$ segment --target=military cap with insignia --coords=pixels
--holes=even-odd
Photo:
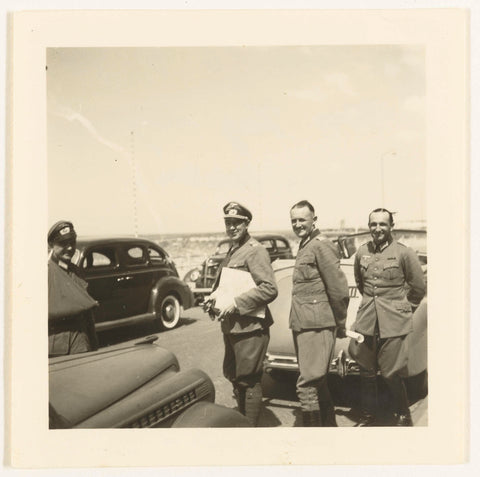
[[[76,239],[77,235],[71,222],[62,220],[55,223],[50,229],[47,236],[48,244],[51,245]]]
[[[223,209],[224,213],[224,218],[236,218],[250,221],[252,219],[252,215],[250,211],[245,207],[237,202],[230,202],[225,205]]]

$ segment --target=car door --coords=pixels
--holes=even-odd
[[[285,240],[278,238],[275,239],[276,252],[275,256],[272,260],[279,258],[282,259],[289,259],[293,258],[291,250],[289,243]]]
[[[116,319],[121,318],[126,316],[126,301],[125,290],[118,281],[120,270],[120,262],[117,248],[113,245],[95,245],[85,250],[83,257],[79,265],[88,283],[88,291],[91,296],[99,302],[99,308],[96,310],[95,317],[96,322],[110,321]]]
[[[119,285],[124,289],[126,300],[126,304],[127,316],[135,316],[147,312],[150,295],[152,287],[153,276],[148,264],[146,249],[144,244],[135,242],[127,243],[121,245],[122,267],[122,274]]]

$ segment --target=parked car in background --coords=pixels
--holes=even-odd
[[[275,323],[270,329],[270,341],[264,366],[264,370],[271,379],[280,379],[283,372],[298,373],[298,367],[289,322],[294,260],[280,260],[272,264],[274,270],[279,292],[277,297],[269,306]],[[420,394],[426,394],[427,377],[427,302],[426,296],[413,315],[413,332],[408,335],[409,347],[408,374],[409,378],[416,388],[423,386],[424,390],[416,390]],[[339,237],[335,241],[338,245],[341,256],[341,267],[347,277],[350,299],[346,324],[347,329],[350,329],[356,318],[357,311],[361,301],[361,296],[356,286],[353,267],[355,253],[359,246],[371,239],[369,231]],[[329,372],[342,378],[360,374],[358,365],[348,352],[349,339],[337,339],[333,358],[331,362]],[[427,266],[426,231],[422,230],[394,230],[394,236],[400,242],[412,248],[416,251],[426,278]]]
[[[173,329],[178,323],[183,309],[193,306],[193,296],[191,290],[179,277],[175,265],[165,250],[152,241],[139,238],[104,238],[106,239],[77,240],[77,249],[71,262],[79,267],[83,277],[88,283],[88,293],[99,302],[99,307],[95,314],[97,332],[134,324],[145,321],[154,321],[160,329]]]
[[[156,336],[147,337],[133,345],[127,345],[90,352],[53,358],[49,359],[49,429],[86,428],[135,428],[170,427],[249,427],[249,421],[237,411],[215,404],[215,390],[212,381],[203,371],[196,369],[181,371],[176,357],[170,352],[154,344]]]
[[[185,275],[184,280],[191,288],[197,303],[203,300],[203,297],[211,293],[212,289],[219,266],[225,257],[230,247],[231,243],[229,239],[223,239],[218,244],[215,253],[204,261],[200,266],[191,270]],[[292,250],[288,241],[283,235],[277,234],[263,234],[261,235],[252,235],[252,237],[259,241],[267,250],[272,262],[278,259],[289,259],[293,258]]]

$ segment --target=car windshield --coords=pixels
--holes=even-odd
[[[229,240],[224,240],[226,241],[221,241],[218,245],[216,250],[215,255],[226,255],[229,249],[231,244]]]

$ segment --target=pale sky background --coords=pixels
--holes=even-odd
[[[422,46],[394,46],[204,47],[172,48],[64,48],[47,50],[48,152],[49,222],[70,218],[81,235],[172,233],[179,232],[218,232],[223,230],[222,205],[233,199],[249,207],[254,216],[250,230],[289,230],[289,208],[297,200],[308,199],[316,206],[319,227],[338,227],[343,219],[346,226],[365,226],[369,210],[382,205],[397,212],[396,223],[408,225],[426,218],[425,196],[426,178],[425,66]],[[384,166],[382,188],[381,162]]]

